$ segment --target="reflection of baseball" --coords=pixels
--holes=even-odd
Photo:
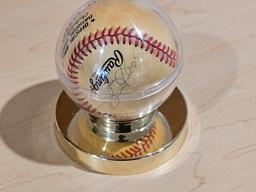
[[[84,109],[97,116],[102,116],[106,115],[111,116],[117,119],[130,119],[145,115],[160,105],[171,93],[175,86],[169,86],[169,81],[156,89],[152,89],[166,78],[178,68],[177,61],[178,56],[177,53],[176,43],[168,25],[156,11],[150,8],[148,1],[140,0],[142,1],[106,0],[96,0],[91,2],[88,6],[77,15],[67,29],[63,40],[64,44],[62,52],[62,70],[72,84],[66,90],[76,102],[80,104]],[[167,87],[167,89],[162,90],[160,89]]]
[[[87,148],[89,144],[90,146],[93,150],[98,151],[99,154],[105,154],[106,156],[118,158],[130,158],[139,157],[143,156],[148,153],[153,152],[159,149],[163,144],[165,131],[164,133],[164,126],[159,118],[158,119],[157,117],[154,125],[151,129],[144,137],[139,140],[135,142],[127,142],[123,143],[119,142],[109,142],[95,134],[89,127],[88,121],[84,116],[80,116],[79,121],[80,132],[81,132],[85,141],[86,139],[88,143]]]

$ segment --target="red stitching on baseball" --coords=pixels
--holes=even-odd
[[[142,153],[147,153],[147,152],[150,148],[150,144],[154,144],[153,143],[155,139],[156,131],[156,127],[153,127],[142,139],[138,141],[127,149],[126,148],[125,152],[121,151],[120,154],[117,154],[111,157],[118,158],[128,158],[141,156],[144,154]]]
[[[123,152],[121,152],[122,157],[123,157],[127,158],[128,156]]]
[[[96,43],[98,45],[102,48],[103,44],[108,45],[108,40],[109,38],[109,43],[113,45],[116,41],[116,44],[120,44],[121,41],[125,45],[128,40],[129,45],[133,45],[137,48],[140,44],[140,48],[145,50],[152,54],[162,62],[163,61],[171,67],[176,67],[177,63],[177,56],[176,52],[169,47],[154,39],[154,37],[150,36],[145,32],[142,36],[133,28],[129,29],[126,27],[122,29],[120,25],[116,28],[112,28],[114,27],[108,28],[110,29],[105,28],[101,31],[97,30],[94,34],[90,33],[88,37],[85,36],[82,40],[78,42],[77,46],[74,49],[69,60],[68,69],[67,74],[71,82],[78,85],[75,89],[79,89],[78,83],[77,81],[79,72],[78,71],[85,57],[92,53],[92,49],[97,49]],[[96,111],[96,108],[89,107],[91,108],[85,107],[86,110],[91,110],[88,112],[96,112],[99,114],[103,114]]]
[[[126,150],[125,152],[129,155],[131,156],[129,157],[131,157],[135,156],[133,152],[133,151]]]
[[[134,155],[135,153],[135,155],[139,152],[133,148],[129,148],[131,149],[129,150],[133,152]]]

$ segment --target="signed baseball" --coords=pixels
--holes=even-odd
[[[181,70],[182,66],[180,60],[181,56],[179,44],[175,28],[170,19],[148,0],[91,0],[75,13],[63,29],[58,42],[56,57],[58,73],[68,95],[74,101],[86,111],[91,114],[97,117],[107,117],[114,120],[127,120],[139,118],[146,115],[157,108],[167,99],[174,89],[176,85],[176,80]]]

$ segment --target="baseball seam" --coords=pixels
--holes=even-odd
[[[69,80],[75,84],[76,86],[72,88],[72,93],[78,100],[80,104],[83,108],[89,112],[93,113],[97,113],[103,115],[105,115],[97,111],[97,108],[94,108],[86,99],[81,96],[81,92],[79,90],[79,84],[78,80],[79,68],[84,58],[91,54],[93,50],[97,50],[97,45],[101,47],[110,43],[112,46],[114,43],[119,44],[125,44],[134,45],[135,47],[139,47],[149,53],[152,54],[162,62],[169,65],[169,66],[174,68],[177,64],[178,57],[176,52],[168,46],[154,39],[154,37],[150,36],[146,33],[140,35],[134,28],[128,29],[127,27],[123,28],[119,26],[120,27],[114,28],[112,27],[108,29],[106,28],[100,31],[98,29],[94,34],[90,33],[89,36],[85,37],[81,40],[78,43],[75,47],[69,59],[69,63],[67,67],[68,71],[67,73]]]
[[[154,140],[155,140],[156,132],[156,127],[153,127],[142,139],[138,141],[134,144],[132,145],[127,149],[123,151],[119,152],[119,153],[112,156],[114,158],[131,158],[141,156],[144,154],[142,153],[147,153],[150,148],[150,145],[152,145]]]

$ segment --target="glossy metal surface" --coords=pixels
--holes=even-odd
[[[141,118],[136,119],[127,121],[115,121],[105,118],[99,118],[95,116],[93,116],[87,113],[88,120],[89,118],[90,120],[90,127],[93,131],[95,133],[109,141],[130,142],[139,140],[147,134],[154,123],[154,121],[158,111],[154,109],[154,111],[145,116]]]
[[[141,157],[125,159],[119,159],[93,154],[83,149],[69,140],[67,136],[68,132],[68,128],[70,123],[74,116],[79,110],[79,108],[68,97],[63,91],[58,100],[56,107],[56,133],[59,143],[65,152],[74,160],[80,164],[94,171],[107,174],[122,175],[126,175],[139,173],[147,171],[158,167],[165,163],[175,156],[175,155],[181,148],[186,138],[187,132],[187,107],[186,102],[183,96],[180,91],[176,88],[172,95],[167,100],[158,110],[164,115],[170,126],[173,138],[166,144],[160,148],[156,151],[145,155]]]

